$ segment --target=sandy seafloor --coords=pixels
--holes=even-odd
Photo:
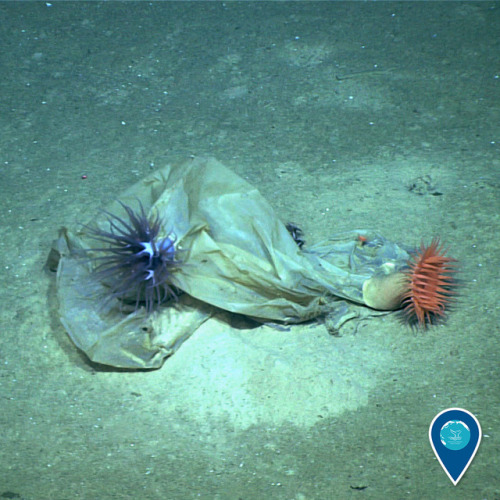
[[[1,192],[0,497],[30,500],[107,499],[500,499],[500,408],[498,312],[500,125],[500,3],[494,2],[314,3],[25,3],[1,2],[0,150]],[[124,189],[155,169],[191,156],[212,155],[259,188],[283,220],[292,220],[303,228],[309,243],[348,229],[373,228],[391,240],[413,245],[440,235],[461,264],[461,297],[445,324],[424,331],[411,331],[392,314],[345,328],[338,337],[329,335],[322,321],[278,331],[268,328],[230,330],[211,320],[155,372],[124,372],[92,365],[74,348],[58,319],[54,277],[42,269],[58,227],[85,222]],[[438,412],[449,407],[465,407],[479,418],[484,435],[478,454],[459,485],[454,487],[435,459],[427,438],[429,423]]]

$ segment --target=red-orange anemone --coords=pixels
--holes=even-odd
[[[424,327],[435,323],[444,318],[447,309],[454,298],[455,281],[453,276],[456,271],[456,260],[446,256],[447,251],[440,243],[439,238],[434,238],[428,247],[422,242],[420,249],[408,262],[409,269],[405,272],[407,279],[407,289],[402,298],[403,311],[407,322],[412,325],[417,324]]]

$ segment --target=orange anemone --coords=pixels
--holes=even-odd
[[[454,298],[455,293],[454,288],[456,284],[453,276],[456,271],[456,260],[446,256],[447,251],[440,243],[439,238],[434,238],[428,247],[422,242],[420,249],[408,262],[409,269],[405,272],[407,281],[406,290],[402,298],[403,311],[407,322],[413,325],[417,324],[424,327],[438,322],[445,317],[447,309]]]

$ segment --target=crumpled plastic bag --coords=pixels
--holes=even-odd
[[[159,306],[152,315],[141,309],[127,314],[116,300],[103,300],[108,290],[93,271],[87,250],[96,246],[86,224],[74,231],[63,228],[53,246],[52,255],[57,260],[57,291],[61,321],[74,343],[94,362],[118,367],[147,369],[158,368],[204,322],[219,309],[248,316],[263,322],[297,323],[328,314],[336,329],[363,310],[364,316],[378,313],[369,308],[356,308],[354,304],[364,305],[363,285],[372,276],[392,272],[405,266],[409,256],[406,250],[371,231],[350,231],[301,249],[268,203],[253,186],[212,158],[196,158],[182,164],[163,168],[135,184],[106,208],[106,212],[127,218],[122,204],[138,209],[141,203],[146,213],[159,215],[165,234],[174,234],[182,263],[172,273],[172,285],[183,292],[177,301],[172,300]],[[102,210],[91,219],[90,226],[109,231],[109,216]]]

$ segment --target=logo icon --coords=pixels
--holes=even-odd
[[[429,437],[431,445],[438,460],[453,484],[457,485],[472,461],[479,447],[481,439],[481,427],[476,417],[466,410],[459,408],[450,408],[439,413],[433,420],[429,429]]]

